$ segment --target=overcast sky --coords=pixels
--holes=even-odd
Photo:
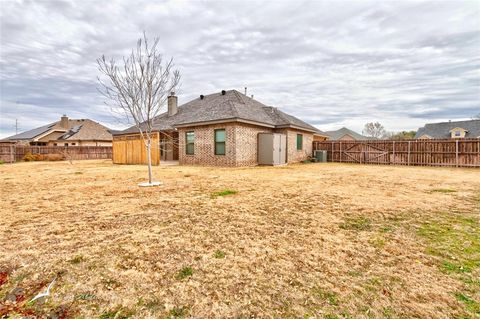
[[[20,132],[58,120],[63,113],[72,118],[90,118],[114,128],[120,128],[103,104],[104,98],[97,93],[97,74],[96,59],[103,54],[117,57],[128,53],[145,29],[149,37],[160,36],[160,46],[166,57],[173,57],[182,74],[182,84],[179,96],[180,105],[198,96],[228,89],[243,91],[244,86],[262,103],[275,106],[324,130],[337,129],[344,125],[360,132],[367,121],[380,121],[390,131],[415,129],[427,122],[468,119],[480,112],[480,1],[451,1],[423,2],[401,1],[376,2],[358,1],[291,1],[259,2],[247,1],[84,1],[19,1],[1,0],[0,5],[1,27],[1,57],[0,138],[15,133],[15,119],[18,119]]]

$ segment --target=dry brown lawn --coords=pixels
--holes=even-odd
[[[275,168],[265,167],[229,169],[175,166],[154,168],[154,175],[165,184],[156,188],[139,188],[136,184],[145,180],[147,170],[142,166],[116,166],[107,161],[78,161],[73,164],[40,162],[0,166],[1,191],[0,226],[0,317],[101,318],[456,318],[479,318],[480,311],[480,170],[435,168],[374,166],[337,164],[301,164]],[[56,277],[50,298],[31,303],[30,299],[45,288]]]

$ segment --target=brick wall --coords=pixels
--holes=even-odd
[[[180,164],[195,165],[220,166],[236,166],[235,156],[236,152],[235,141],[235,132],[236,128],[234,123],[229,123],[223,124],[192,127],[187,129],[183,128],[179,129],[179,160]],[[214,155],[214,129],[225,129],[226,131],[225,155]],[[185,133],[190,131],[196,132],[195,133],[194,155],[187,155],[185,152]]]
[[[240,125],[240,124],[236,126],[236,166],[252,166],[257,165],[258,139],[258,134],[265,132],[272,132],[272,129],[268,128],[251,125]]]
[[[220,124],[179,129],[179,160],[180,164],[195,165],[222,166],[252,166],[257,164],[257,135],[261,132],[272,132],[271,129],[252,125],[236,123],[227,123],[225,124]],[[226,129],[226,155],[214,155],[214,129]],[[195,131],[195,138],[194,155],[189,155],[185,154],[185,133],[191,131]]]
[[[291,129],[282,129],[280,130],[276,130],[276,132],[281,133],[287,135],[287,162],[292,163],[299,162],[305,160],[310,156],[312,156],[312,152],[313,134],[307,132]],[[303,144],[302,150],[297,150],[297,134],[303,134]]]
[[[272,129],[258,126],[238,123],[227,123],[225,124],[220,124],[179,129],[179,164],[194,165],[221,166],[253,166],[257,164],[258,133],[267,132],[273,132]],[[288,163],[292,163],[302,161],[312,155],[312,150],[313,134],[291,129],[283,129],[274,131],[280,133],[287,135],[287,159]],[[214,129],[226,129],[226,155],[214,155]],[[185,133],[191,131],[195,132],[195,138],[194,155],[189,155],[185,154]],[[296,145],[297,133],[303,135],[303,149],[297,152]]]

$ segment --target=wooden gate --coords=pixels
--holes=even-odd
[[[359,163],[365,163],[386,164],[390,162],[389,153],[388,149],[382,148],[374,144],[370,144],[368,142],[352,145],[343,150],[339,150],[339,161]]]

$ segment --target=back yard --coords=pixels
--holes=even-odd
[[[78,161],[73,163],[22,163],[0,166],[1,191],[0,230],[0,316],[10,314],[13,318],[30,315],[57,318],[345,318],[479,318],[480,311],[480,170],[335,164],[301,164],[277,168],[265,167],[226,169],[172,166],[155,168],[155,176],[165,184],[158,188],[138,188],[137,183],[145,180],[147,168],[140,166],[114,166],[108,161]],[[49,299],[29,303],[30,299],[45,288],[56,277]]]

